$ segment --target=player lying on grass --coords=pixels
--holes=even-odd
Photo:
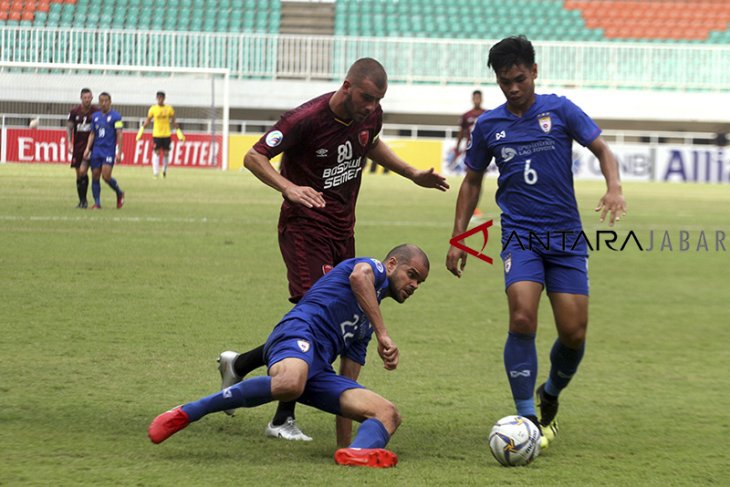
[[[430,265],[426,255],[417,245],[403,244],[390,251],[383,262],[369,258],[346,259],[318,281],[276,326],[264,346],[269,375],[248,378],[219,392],[163,413],[153,420],[147,431],[152,443],[160,443],[195,421],[210,413],[241,407],[254,407],[274,401],[296,401],[339,416],[363,423],[349,447],[336,450],[335,461],[341,465],[387,467],[396,466],[398,456],[384,448],[401,422],[397,409],[391,402],[355,382],[365,359],[368,344],[374,331],[377,341],[378,352],[387,370],[395,370],[399,360],[399,350],[388,334],[379,306],[382,297],[390,297],[401,303],[411,296],[428,275]],[[332,364],[339,355],[348,376],[335,374]],[[344,434],[349,437],[349,426]]]

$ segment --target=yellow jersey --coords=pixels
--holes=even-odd
[[[174,118],[174,110],[171,106],[167,105],[160,106],[159,104],[152,105],[148,112],[148,117],[153,117],[153,137],[158,138],[164,138],[171,137],[171,130],[170,121],[173,116]]]

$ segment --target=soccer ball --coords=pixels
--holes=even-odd
[[[540,431],[536,425],[528,419],[521,416],[508,416],[501,419],[494,424],[489,436],[489,445],[492,453],[496,460],[504,466],[525,466],[535,459],[540,454]]]
[[[37,118],[33,119],[29,122],[29,128],[34,129],[36,129],[39,125],[39,119]]]

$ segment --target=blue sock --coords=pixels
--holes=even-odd
[[[260,376],[247,379],[219,392],[182,406],[183,411],[188,414],[190,421],[196,421],[210,413],[241,407],[255,407],[272,401],[271,388],[271,377],[267,376]]]
[[[117,182],[114,178],[110,178],[110,179],[107,183],[116,193],[118,196],[121,192],[121,190],[117,183]]]
[[[93,180],[92,183],[92,194],[96,204],[100,206],[100,194],[101,188],[100,181],[98,180]]]
[[[552,347],[550,355],[551,367],[548,379],[544,390],[549,394],[557,397],[560,393],[569,383],[576,371],[583,357],[585,348],[585,341],[578,350],[572,349],[562,344],[558,338]]]
[[[378,419],[371,418],[364,421],[359,428],[356,437],[349,447],[350,448],[383,448],[389,443],[390,435],[383,425]]]
[[[533,398],[538,366],[537,353],[535,343],[535,335],[525,335],[509,332],[504,351],[504,363],[518,415],[524,416],[536,416],[535,407]]]

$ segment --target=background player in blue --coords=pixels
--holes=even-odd
[[[92,170],[92,192],[95,202],[92,209],[101,209],[101,195],[100,176],[114,190],[117,196],[117,208],[121,208],[124,203],[124,193],[112,176],[113,167],[116,160],[121,160],[122,156],[121,148],[123,125],[121,114],[111,109],[111,97],[108,93],[104,92],[99,95],[100,112],[93,114],[91,131],[84,156],[86,160],[90,159],[90,166]]]
[[[334,461],[342,465],[389,467],[397,464],[397,456],[384,448],[400,424],[400,416],[394,405],[379,395],[362,387],[356,382],[361,366],[365,364],[367,345],[375,332],[378,352],[387,370],[395,370],[399,360],[399,350],[389,335],[379,308],[380,300],[389,296],[401,304],[410,297],[427,277],[430,264],[425,253],[415,245],[405,244],[392,249],[383,262],[369,258],[356,258],[345,260],[316,282],[293,309],[275,327],[264,346],[269,375],[248,378],[216,393],[159,415],[149,426],[148,434],[152,442],[160,443],[173,434],[210,413],[241,407],[254,407],[276,400],[297,401],[336,415],[362,422],[354,441],[348,447],[337,450]],[[354,373],[349,377],[336,374],[331,365],[339,355]]]
[[[495,70],[498,83],[507,100],[505,104],[483,115],[476,123],[466,158],[467,171],[457,199],[453,236],[465,231],[479,196],[484,172],[493,157],[500,171],[496,200],[501,210],[502,240],[502,255],[509,312],[509,332],[504,351],[504,362],[517,412],[538,424],[533,396],[538,365],[535,340],[538,307],[543,287],[547,292],[554,314],[558,335],[550,354],[551,365],[548,380],[537,389],[544,447],[555,434],[559,395],[575,374],[584,352],[588,315],[587,249],[585,239],[577,239],[581,226],[573,185],[571,147],[574,140],[589,148],[598,159],[608,188],[596,207],[602,222],[609,213],[611,225],[625,213],[617,161],[600,135],[600,129],[583,111],[566,98],[553,95],[536,95],[534,86],[537,75],[533,46],[524,36],[503,39],[490,49],[488,65]],[[452,245],[447,255],[446,267],[459,278],[466,262],[466,253]]]

